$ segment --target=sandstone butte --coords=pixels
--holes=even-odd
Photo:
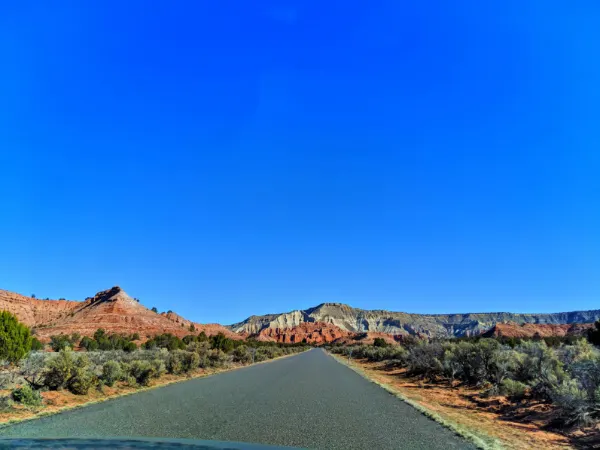
[[[510,337],[521,338],[544,337],[583,335],[590,329],[594,327],[593,323],[556,324],[518,324],[509,322],[507,323],[498,323],[483,335],[487,337]]]
[[[198,324],[185,319],[172,312],[159,314],[150,310],[126,294],[120,287],[116,286],[108,290],[100,292],[84,301],[58,300],[40,300],[0,289],[0,310],[6,310],[12,313],[23,323],[31,328],[40,340],[48,341],[51,335],[79,333],[83,336],[92,336],[98,328],[102,328],[108,332],[129,334],[138,332],[142,341],[157,334],[171,333],[180,337],[193,333],[197,334],[203,331],[208,335],[213,335],[221,332],[233,339],[241,339],[241,336],[218,324]],[[194,332],[190,331],[190,325],[194,325]]]

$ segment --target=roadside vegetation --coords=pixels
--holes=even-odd
[[[430,341],[411,339],[398,346],[390,346],[382,342],[377,342],[373,345],[329,346],[330,351],[348,358],[381,363],[382,369],[397,370],[398,374],[420,380],[425,384],[446,384],[450,390],[461,386],[478,389],[481,397],[503,396],[514,405],[530,402],[540,402],[551,406],[554,412],[548,425],[553,428],[563,429],[598,425],[600,421],[600,350],[593,343],[599,343],[600,321],[587,338],[509,339],[479,338]]]
[[[84,397],[92,392],[97,397],[102,395],[107,387],[137,388],[159,383],[164,376],[172,381],[178,377],[188,377],[198,374],[217,371],[263,361],[307,350],[307,345],[288,345],[250,340],[233,340],[222,334],[208,336],[204,333],[191,334],[181,339],[171,334],[165,334],[154,336],[139,347],[136,343],[140,338],[137,333],[129,335],[110,334],[101,329],[97,330],[92,337],[82,337],[77,334],[52,336],[45,352],[41,343],[32,337],[29,329],[23,325],[11,313],[1,312],[0,317],[0,358],[2,362],[0,373],[0,414],[24,409],[37,410],[45,406],[45,392],[60,391]]]

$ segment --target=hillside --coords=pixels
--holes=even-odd
[[[527,323],[523,324],[507,323],[498,323],[483,335],[486,337],[514,337],[518,338],[545,337],[552,337],[556,336],[560,337],[569,336],[581,336],[594,327],[593,323],[552,324],[537,324]]]
[[[191,322],[171,312],[158,314],[148,309],[125,293],[120,287],[113,287],[83,301],[51,300],[38,300],[0,289],[0,310],[6,310],[16,315],[18,319],[33,329],[37,336],[44,341],[52,335],[76,333],[91,336],[100,327],[108,332],[123,333],[139,333],[143,341],[146,337],[166,332],[181,336],[191,334],[190,325],[194,325],[194,334],[204,331],[208,335],[222,332],[230,337],[239,339],[238,335],[218,324],[205,325]]]
[[[512,322],[518,324],[557,324],[590,323],[600,319],[600,310],[564,312],[560,313],[530,314],[506,313],[508,312],[425,315],[381,310],[365,310],[338,303],[324,303],[313,308],[285,313],[260,316],[252,316],[241,322],[228,326],[232,331],[253,334],[261,333],[266,329],[281,329],[292,328],[306,322],[311,323],[320,322],[334,325],[345,331],[352,332],[376,332],[397,335],[418,335],[432,337],[457,337],[478,335],[488,331],[497,324]]]

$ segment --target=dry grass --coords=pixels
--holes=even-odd
[[[424,383],[417,379],[408,377],[403,369],[386,370],[382,363],[370,363],[363,361],[352,361],[350,367],[361,375],[392,393],[428,416],[484,449],[512,449],[516,450],[539,449],[557,449],[574,448],[572,442],[567,436],[542,429],[547,422],[550,412],[549,407],[540,403],[517,406],[511,404],[503,397],[481,398],[477,390],[458,387],[450,388],[448,384]],[[341,364],[348,365],[348,359],[332,354]]]

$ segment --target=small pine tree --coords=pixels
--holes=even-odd
[[[387,345],[386,341],[382,338],[378,338],[380,337],[374,339],[374,344],[372,344],[376,347],[386,347]]]
[[[156,307],[152,307],[151,310],[152,312],[157,313],[158,313],[158,311]]]
[[[34,351],[39,351],[44,349],[44,345],[35,337],[32,337],[31,350]]]
[[[600,320],[596,322],[595,323],[595,329],[589,330],[588,335],[588,340],[593,344],[597,346],[600,346]]]
[[[36,297],[36,295],[35,294],[31,294],[31,298],[35,299]]]
[[[0,314],[0,359],[8,360],[9,362],[14,363],[18,361],[27,355],[31,349],[32,339],[29,328],[19,322],[15,316],[7,311],[2,311]]]

